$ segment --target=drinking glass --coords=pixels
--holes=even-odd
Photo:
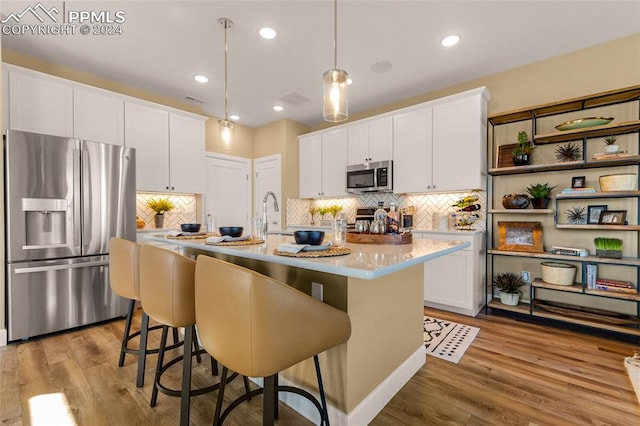
[[[252,233],[253,239],[257,240],[261,240],[265,238],[264,230],[264,226],[263,219],[260,217],[256,217],[252,219]]]
[[[344,247],[346,243],[347,220],[345,215],[341,214],[334,220],[333,225],[333,247]]]

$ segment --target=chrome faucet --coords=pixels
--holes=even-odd
[[[272,191],[268,191],[265,195],[263,199],[263,207],[262,216],[263,222],[265,239],[268,231],[267,208],[267,201],[269,196],[272,196],[274,203],[274,210],[275,212],[279,212],[279,208],[276,196],[274,192]]]

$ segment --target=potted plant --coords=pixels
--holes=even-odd
[[[534,209],[543,209],[547,208],[551,200],[550,196],[552,191],[556,186],[551,186],[547,183],[542,184],[534,184],[527,187],[527,192],[531,195],[532,199],[531,202]]]
[[[520,275],[510,272],[496,274],[494,277],[494,284],[500,291],[500,302],[506,305],[515,306],[518,304],[521,293],[521,288],[525,283]]]
[[[596,256],[604,258],[614,258],[618,259],[622,258],[622,248],[623,242],[621,239],[613,238],[607,238],[599,237],[594,239],[596,250]]]
[[[514,165],[518,166],[522,165],[526,165],[530,164],[530,158],[531,154],[536,147],[529,141],[527,132],[523,131],[520,131],[517,136],[518,141],[517,145],[512,152]]]
[[[152,198],[147,202],[147,206],[157,213],[154,215],[155,227],[158,229],[162,229],[164,220],[164,213],[168,212],[174,209],[174,204],[167,198],[162,198],[158,199]]]
[[[614,143],[618,140],[615,136],[610,136],[604,139],[605,146],[604,151],[608,153],[614,153],[618,152],[619,148],[620,147]]]

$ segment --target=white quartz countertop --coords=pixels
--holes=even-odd
[[[375,279],[456,251],[470,246],[470,242],[456,241],[441,241],[426,239],[414,238],[412,244],[392,245],[362,244],[353,244],[347,243],[347,247],[351,250],[350,254],[342,256],[311,258],[300,258],[281,256],[273,254],[280,243],[287,242],[293,242],[293,237],[281,235],[269,235],[264,244],[235,246],[222,246],[208,245],[202,240],[186,240],[168,239],[163,235],[148,234],[144,238],[148,240],[173,244],[185,247],[263,261],[277,263],[290,266],[355,278],[368,279]]]

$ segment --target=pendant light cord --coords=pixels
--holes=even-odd
[[[334,0],[334,69],[337,69],[337,0]]]
[[[227,37],[228,29],[230,21],[225,18],[224,23],[225,35],[225,44],[224,48],[225,52],[224,77],[225,81],[225,120],[228,121],[228,64],[227,56],[228,54],[228,44]]]

